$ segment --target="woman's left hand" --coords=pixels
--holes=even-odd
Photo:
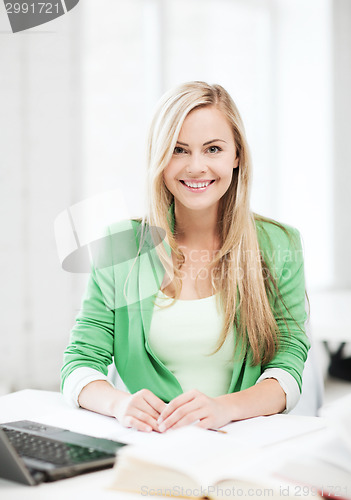
[[[160,432],[163,432],[171,428],[174,429],[183,426],[195,423],[199,427],[206,429],[216,429],[230,422],[231,420],[228,414],[228,405],[223,397],[212,398],[195,389],[182,394],[170,401],[161,413],[157,421]]]

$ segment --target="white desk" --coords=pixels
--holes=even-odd
[[[105,437],[129,443],[140,442],[152,442],[161,436],[157,433],[142,433],[120,426],[115,419],[96,414],[82,409],[72,409],[66,405],[61,394],[43,391],[23,390],[0,398],[0,422],[28,419],[47,424],[60,426],[74,431],[86,433],[99,437]],[[112,478],[113,469],[87,474],[73,478],[32,487],[24,486],[8,481],[0,479],[0,500],[57,500],[75,500],[82,498],[86,500],[97,500],[120,499],[141,500],[139,495],[107,490]],[[225,427],[228,433],[228,439],[241,439],[243,443],[262,446],[271,445],[276,439],[278,452],[283,443],[289,441],[298,442],[297,436],[304,432],[314,431],[315,436],[325,428],[325,420],[315,417],[304,417],[284,415],[277,415],[270,417],[261,417],[231,424]]]

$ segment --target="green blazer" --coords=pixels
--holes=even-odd
[[[153,312],[155,296],[161,285],[165,271],[154,248],[150,244],[150,239],[146,238],[145,248],[139,257],[135,258],[139,243],[140,222],[128,220],[109,227],[108,237],[104,239],[103,248],[96,251],[95,265],[91,273],[81,308],[71,333],[70,342],[64,354],[64,361],[61,373],[61,390],[68,375],[80,367],[91,367],[107,375],[108,365],[114,362],[118,372],[129,391],[133,393],[143,388],[147,388],[167,403],[183,392],[176,377],[152,351],[148,343],[148,336]],[[244,357],[239,347],[234,356],[232,377],[228,393],[239,391],[254,385],[265,369],[276,367],[287,371],[295,378],[301,391],[303,369],[310,344],[304,330],[306,317],[305,304],[305,287],[303,257],[299,232],[290,226],[284,225],[289,235],[272,223],[264,221],[255,221],[260,249],[278,284],[281,293],[292,317],[279,307],[277,298],[272,306],[281,335],[280,348],[273,360],[265,365],[252,366],[250,349]],[[290,333],[284,322],[284,316],[289,327]],[[169,254],[171,250],[165,245]]]

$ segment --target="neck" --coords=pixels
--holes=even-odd
[[[215,245],[213,244],[218,238],[217,221],[218,207],[216,206],[203,210],[190,210],[175,202],[175,210],[174,208],[176,222],[177,236],[178,241],[195,248],[202,248]]]

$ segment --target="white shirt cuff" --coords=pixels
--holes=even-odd
[[[72,372],[66,379],[64,384],[62,393],[66,402],[70,405],[72,405],[78,408],[79,407],[78,398],[80,393],[85,386],[91,382],[97,380],[104,380],[110,383],[110,385],[114,387],[111,381],[108,380],[107,376],[95,369],[87,367],[79,367]]]
[[[286,395],[286,409],[281,413],[289,413],[297,404],[300,398],[300,392],[298,384],[295,378],[291,374],[284,370],[280,368],[269,368],[263,372],[261,376],[257,380],[256,384],[266,379],[273,378],[277,380],[282,388]]]

